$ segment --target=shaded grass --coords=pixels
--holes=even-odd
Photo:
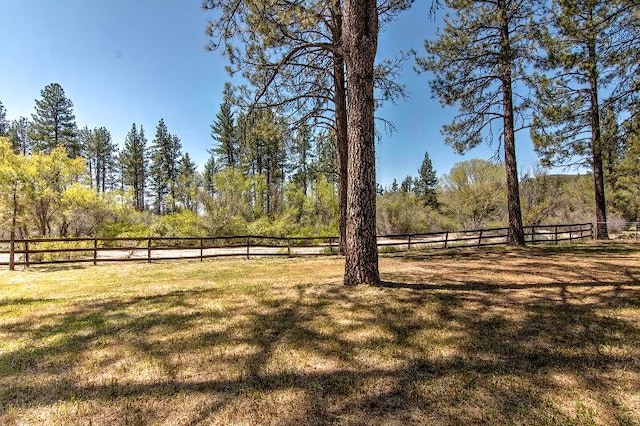
[[[54,268],[0,273],[0,424],[323,424],[640,424],[640,251],[636,246],[619,244],[590,245],[548,246],[523,249],[459,250],[445,253],[419,252],[381,258],[382,286],[351,289],[341,286],[342,262],[333,258],[305,259],[225,260],[88,267],[80,269]]]

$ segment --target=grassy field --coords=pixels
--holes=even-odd
[[[385,256],[381,259],[382,287],[345,288],[341,285],[342,261],[337,258],[224,260],[68,268],[41,268],[14,272],[0,271],[0,424],[173,424],[417,424],[440,425],[477,424],[624,424],[640,424],[640,245],[608,244],[484,250]]]

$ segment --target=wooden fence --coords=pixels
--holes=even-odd
[[[70,238],[64,239],[44,238],[0,240],[0,266],[8,266],[12,271],[16,265],[25,266],[66,263],[85,263],[143,261],[149,262],[161,260],[196,259],[202,261],[207,258],[236,256],[282,256],[331,255],[339,253],[339,238],[334,236],[320,237],[274,237],[248,236],[165,237],[113,238]],[[378,235],[378,246],[380,251],[399,251],[416,249],[493,246],[507,243],[509,228],[493,228],[452,232],[446,231],[415,234]],[[591,223],[564,225],[542,225],[525,227],[527,243],[554,243],[592,238],[594,229]]]

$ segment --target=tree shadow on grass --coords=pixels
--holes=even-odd
[[[640,290],[634,278],[617,284],[592,282],[512,285],[450,284],[412,284],[401,279],[386,282],[381,288],[348,289],[336,283],[311,287],[277,285],[236,293],[224,288],[187,289],[150,296],[113,298],[103,301],[73,302],[58,313],[22,317],[0,324],[0,334],[28,342],[0,352],[0,422],[23,422],[45,412],[52,423],[126,424],[167,422],[174,424],[220,423],[477,424],[631,423],[640,421],[632,403],[640,388],[636,379],[640,373]],[[15,304],[31,303],[23,298]]]

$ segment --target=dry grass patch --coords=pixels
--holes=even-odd
[[[640,248],[613,243],[604,245],[560,246],[518,250],[458,251],[436,254],[420,252],[381,258],[383,286],[351,289],[341,286],[342,262],[334,258],[229,260],[47,269],[0,273],[0,424],[324,424],[640,424]]]

